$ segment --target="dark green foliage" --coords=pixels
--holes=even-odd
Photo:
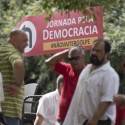
[[[122,72],[119,70],[121,70],[120,67],[120,65],[125,57],[125,42],[122,42],[118,44],[115,44],[114,48],[112,49],[111,58],[111,62],[112,64],[118,72]]]

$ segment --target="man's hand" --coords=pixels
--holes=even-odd
[[[10,95],[11,96],[16,96],[19,90],[19,87],[15,85],[8,85],[10,86],[6,86],[6,89]]]
[[[97,125],[97,122],[99,121],[93,120],[89,120],[86,125]]]
[[[16,62],[14,64],[13,69],[13,73],[15,81],[15,83],[17,86],[21,86],[22,85],[24,80],[25,72],[24,62],[21,60],[16,60]]]
[[[114,98],[114,102],[119,105],[125,105],[125,95],[117,94],[119,95],[115,95]]]

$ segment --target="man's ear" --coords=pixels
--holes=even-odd
[[[11,36],[9,41],[12,43],[14,43],[16,39],[14,36]]]

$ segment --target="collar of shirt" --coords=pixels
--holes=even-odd
[[[109,60],[108,62],[104,64],[100,67],[96,69],[95,68],[92,72],[91,70],[91,73],[94,73],[102,71],[106,71],[108,68],[109,70],[110,64]],[[91,65],[90,68],[91,69],[92,68],[92,64],[89,65]]]

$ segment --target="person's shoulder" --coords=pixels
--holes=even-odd
[[[8,53],[15,52],[17,51],[15,47],[10,43],[8,42],[6,42],[0,45],[0,50],[7,53],[8,51]]]
[[[92,64],[88,64],[83,68],[82,72],[83,71],[89,70],[92,66]]]
[[[86,65],[85,68],[91,68],[92,67],[92,63],[91,65],[90,63]]]
[[[7,49],[14,48],[12,44],[8,42],[5,42],[0,45],[0,46],[5,47],[9,48]]]
[[[64,65],[66,66],[70,66],[72,65],[66,62],[60,61],[62,62],[58,62],[58,64]]]
[[[115,69],[111,66],[110,71],[111,74],[118,77],[119,76]]]
[[[106,70],[108,71],[106,72],[117,74],[116,70],[114,69],[110,63],[109,61],[107,64]]]
[[[68,67],[68,69],[72,69],[72,68],[71,64],[70,64],[66,62],[60,61],[62,62],[57,62],[55,65],[56,68],[59,67],[57,68],[62,67],[67,69]]]
[[[55,91],[50,92],[44,95],[47,99],[48,98],[52,97],[57,94],[57,93],[56,89]]]
[[[92,65],[91,64],[87,64],[82,70],[80,74],[79,79],[80,79],[84,76],[82,75],[86,75],[86,72],[87,74],[90,69]]]
[[[10,45],[6,42],[2,43],[0,43],[0,51],[7,51],[8,49],[9,47],[10,49]]]
[[[57,91],[54,91],[47,93],[42,96],[39,101],[42,102],[46,103],[45,102],[47,103],[48,101],[48,103],[52,101],[50,100],[54,100],[52,99],[58,94]]]
[[[3,56],[7,55],[6,56],[11,54],[12,53],[14,48],[13,47],[12,45],[7,42],[3,42],[5,43],[0,44],[0,52]]]
[[[109,64],[107,68],[107,70],[105,70],[105,75],[108,76],[113,77],[117,79],[119,79],[119,76],[115,69]]]

